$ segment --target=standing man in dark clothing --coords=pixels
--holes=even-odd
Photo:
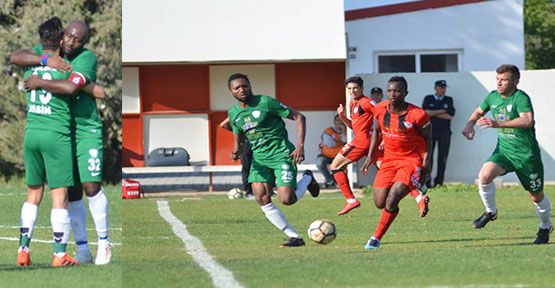
[[[443,185],[447,157],[449,152],[451,132],[450,124],[455,114],[455,110],[452,97],[445,95],[447,88],[447,84],[445,80],[439,80],[435,82],[435,94],[425,96],[422,106],[426,113],[430,116],[432,125],[432,158],[431,163],[433,163],[433,152],[437,143],[438,148],[437,173],[432,186],[431,179],[426,180],[426,185],[430,188],[440,185]]]

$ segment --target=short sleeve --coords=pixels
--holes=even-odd
[[[237,113],[234,112],[232,107],[232,109],[228,110],[228,117],[230,120],[230,126],[231,124],[233,134],[239,134],[240,132],[240,127],[237,126],[235,119],[237,117]]]
[[[423,129],[427,127],[430,123],[430,118],[426,112],[422,109],[417,109],[415,115],[416,113],[416,120],[415,118],[416,125],[419,129]]]
[[[270,113],[274,114],[283,118],[287,118],[291,113],[292,109],[279,101],[278,100],[268,96],[264,96],[262,97],[266,98],[268,110]]]
[[[483,110],[482,111],[486,112],[490,110],[490,105],[491,105],[490,101],[492,97],[492,93],[489,93],[480,105],[479,107]]]
[[[41,55],[43,52],[43,46],[40,44],[35,45],[32,49],[32,51],[38,55]]]
[[[533,109],[531,101],[529,96],[523,93],[523,94],[518,95],[521,96],[517,98],[515,102],[516,106],[516,111],[519,113],[533,112]]]
[[[363,110],[372,113],[374,116],[376,111],[375,106],[375,102],[372,100],[368,98],[366,101],[362,101],[361,106]]]
[[[86,78],[86,83],[88,83],[96,81],[96,74],[97,60],[95,54],[88,50],[85,50],[84,52],[71,62],[72,68],[71,73],[78,73]]]

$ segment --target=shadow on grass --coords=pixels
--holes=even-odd
[[[429,240],[407,241],[399,241],[385,242],[388,244],[396,244],[394,245],[421,243],[441,243],[464,242],[476,242],[492,240],[511,240],[528,239],[532,239],[529,237],[506,237],[502,238],[498,237],[484,237],[480,238],[469,238],[447,239]],[[480,245],[481,247],[486,246],[491,246],[514,245],[523,245],[527,243],[522,243],[520,244],[504,244]]]
[[[7,264],[0,264],[0,271],[7,271],[5,272],[14,271],[23,271],[30,270],[49,269],[56,269],[51,267],[51,265],[45,263],[43,264],[33,264],[32,266],[20,267],[14,262],[14,264],[13,265]]]

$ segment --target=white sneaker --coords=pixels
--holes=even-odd
[[[91,253],[90,250],[86,249],[88,250],[78,250],[74,258],[81,264],[88,264],[93,263],[93,258]]]
[[[99,243],[96,257],[95,262],[96,265],[105,265],[109,263],[110,263],[112,255],[112,248],[110,243],[109,242],[106,244],[100,244]]]

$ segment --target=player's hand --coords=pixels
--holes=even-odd
[[[373,163],[371,157],[367,157],[363,165],[362,166],[361,171],[363,175],[367,175],[368,171],[370,167]]]
[[[475,135],[474,125],[472,123],[468,123],[462,131],[463,136],[467,139],[472,141]]]
[[[295,150],[292,151],[289,156],[292,157],[292,158],[294,162],[300,164],[303,160],[304,162],[304,149],[301,147],[296,147]]]
[[[47,64],[46,66],[53,68],[62,72],[67,72],[71,71],[72,67],[69,63],[65,62],[61,56],[55,55],[56,56],[52,56],[48,57]]]
[[[27,91],[34,90],[40,88],[39,83],[42,79],[38,76],[39,75],[33,74],[25,81],[25,88]]]
[[[345,109],[343,105],[341,104],[340,103],[337,109],[337,112],[340,117],[345,117]]]
[[[378,147],[378,148],[380,151],[384,151],[384,141],[382,140]]]
[[[490,118],[482,117],[477,121],[477,125],[479,125],[482,129],[489,128],[496,128],[498,123]]]
[[[235,162],[236,161],[240,158],[240,153],[237,151],[232,151],[230,154],[230,159]]]

